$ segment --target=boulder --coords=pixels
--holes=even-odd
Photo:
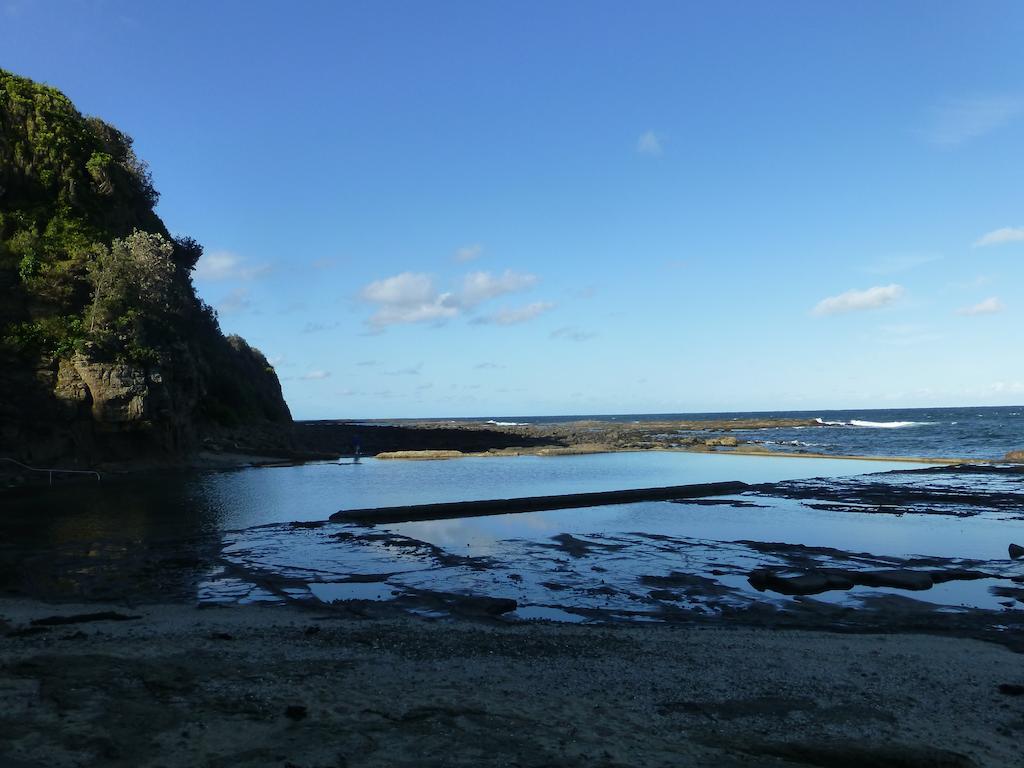
[[[787,595],[811,595],[833,590],[846,590],[853,587],[854,583],[847,572],[841,571],[817,571],[795,576],[783,576],[765,569],[760,569],[749,573],[748,582],[756,589],[760,591],[769,590]]]
[[[724,437],[705,439],[704,444],[709,447],[714,447],[718,446],[725,447],[735,447],[739,444],[737,438],[729,436]]]
[[[1016,451],[1011,451],[1005,454],[1004,460],[1008,462],[1020,463],[1024,463],[1024,450],[1014,450]]]
[[[927,572],[899,569],[882,570],[859,572],[855,574],[857,583],[865,586],[876,587],[886,587],[909,590],[926,590],[931,588],[934,583],[932,576]]]
[[[1010,558],[1015,560],[1024,557],[1024,547],[1014,543],[1010,543],[1008,549],[1008,553]]]

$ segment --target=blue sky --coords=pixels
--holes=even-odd
[[[208,250],[195,279],[200,294],[219,309],[224,331],[241,333],[275,362],[294,415],[301,418],[508,415],[894,407],[1024,403],[1024,359],[1018,342],[1024,314],[1024,58],[1020,46],[1024,9],[1019,3],[348,2],[186,2],[166,3],[0,0],[0,66],[60,88],[86,113],[100,115],[133,136],[162,194],[159,212],[173,232],[196,237]]]

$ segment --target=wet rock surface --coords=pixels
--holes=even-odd
[[[563,517],[513,516],[517,527],[500,519],[483,540],[462,520],[442,520],[404,525],[367,526],[316,521],[274,524],[181,539],[91,537],[85,530],[61,543],[48,535],[34,538],[14,527],[0,543],[0,587],[8,593],[59,599],[199,600],[201,604],[265,602],[334,607],[348,615],[367,617],[404,613],[508,621],[542,618],[587,622],[725,623],[858,629],[898,628],[972,634],[1014,644],[1024,624],[1024,562],[1005,558],[1005,532],[986,556],[926,556],[891,547],[879,552],[750,537],[749,525],[773,532],[772,520],[789,521],[774,532],[790,535],[825,514],[837,516],[828,526],[859,520],[871,526],[849,529],[888,531],[864,540],[872,549],[894,534],[913,546],[917,535],[934,527],[930,520],[1003,530],[1019,521],[1022,473],[1006,468],[960,467],[764,485],[737,496],[619,506],[615,524],[587,523],[594,510],[567,511]],[[690,520],[701,520],[705,535],[685,535]],[[818,508],[824,502],[835,506],[826,513]],[[572,521],[572,527],[559,529],[560,520]]]

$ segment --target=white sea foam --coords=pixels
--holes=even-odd
[[[875,428],[892,429],[926,425],[934,423],[934,422],[896,421],[888,422],[878,422],[863,420],[852,420],[848,422],[840,421],[827,421],[817,417],[815,421],[822,425],[831,426],[848,426],[866,428]]]
[[[526,422],[513,422],[501,421],[489,420],[485,423],[500,426],[526,426],[530,424]]]
[[[897,421],[889,422],[877,422],[858,420],[851,420],[850,424],[857,427],[878,428],[889,428],[887,429],[902,428],[930,424],[931,422]]]

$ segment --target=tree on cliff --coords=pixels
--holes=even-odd
[[[79,365],[89,364],[134,366],[147,381],[175,380],[178,390],[164,393],[178,412],[158,417],[189,425],[291,420],[276,377],[264,357],[247,345],[231,344],[221,333],[215,312],[195,295],[190,275],[203,250],[191,237],[173,237],[153,209],[158,197],[148,167],[134,154],[131,138],[96,117],[83,117],[66,97],[55,89],[0,70],[0,428],[0,447],[27,434],[25,401],[32,401],[36,422],[81,419],[90,393],[70,417],[65,395],[56,391]],[[162,375],[146,378],[148,368],[159,368]]]

